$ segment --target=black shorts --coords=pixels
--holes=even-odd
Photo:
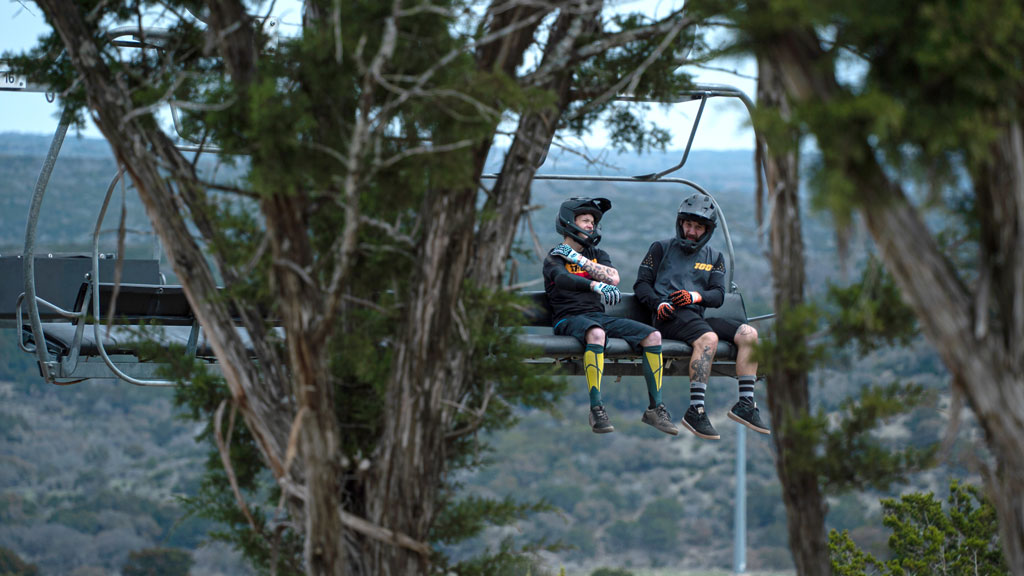
[[[586,346],[586,332],[593,327],[601,327],[605,332],[607,337],[615,337],[624,339],[636,353],[641,353],[640,342],[656,330],[655,328],[637,321],[625,318],[611,316],[604,313],[588,313],[579,315],[568,316],[556,323],[553,329],[555,335],[566,335],[574,337],[582,344]]]
[[[654,325],[662,334],[664,338],[683,341],[692,346],[694,341],[705,333],[713,332],[718,336],[720,341],[725,341],[735,344],[734,338],[739,328],[744,323],[735,319],[715,318],[705,318],[690,306],[677,308],[673,317],[666,321],[657,320]]]

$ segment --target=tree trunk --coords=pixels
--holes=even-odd
[[[1024,406],[1024,137],[1019,121],[1005,127],[999,139],[993,143],[987,161],[974,178],[980,227],[981,262],[982,280],[976,294],[970,300],[975,304],[973,335],[990,353],[977,372],[965,374],[968,397],[997,459],[994,470],[990,470],[986,479],[998,513],[1003,552],[1014,574],[1024,575],[1024,445],[1020,441],[1024,434],[1024,415],[1018,407]]]
[[[305,492],[304,508],[305,530],[304,558],[308,574],[343,576],[346,567],[343,529],[341,519],[341,470],[339,461],[341,434],[335,408],[334,381],[330,376],[326,341],[315,336],[316,328],[323,316],[323,297],[318,285],[311,278],[314,260],[307,233],[309,226],[305,213],[309,206],[304,192],[298,191],[292,194],[276,194],[264,200],[262,210],[265,215],[274,263],[273,281],[286,338],[293,395],[298,409],[296,425],[299,429],[297,453],[301,459]]]
[[[444,437],[447,429],[443,424],[444,402],[451,388],[461,389],[468,374],[451,370],[447,353],[457,337],[462,310],[459,301],[472,247],[476,194],[474,188],[455,191],[434,191],[428,194],[421,213],[427,226],[415,259],[419,268],[409,294],[404,329],[395,348],[386,401],[385,421],[372,480],[367,483],[367,513],[370,521],[426,542],[436,511],[436,498],[445,463]],[[367,543],[371,547],[369,573],[384,576],[401,576],[426,573],[428,559],[409,549],[378,541]]]
[[[787,513],[789,542],[798,575],[823,576],[831,573],[825,525],[826,508],[815,469],[807,464],[813,461],[815,444],[799,432],[798,420],[810,417],[810,408],[807,367],[793,361],[792,354],[803,356],[800,352],[806,344],[806,336],[792,316],[804,302],[805,265],[799,199],[799,138],[795,134],[790,141],[780,143],[777,150],[769,147],[762,137],[759,143],[764,151],[765,170],[769,193],[770,217],[770,245],[774,296],[776,344],[772,349],[767,385],[769,408],[774,428],[772,437],[777,450],[776,465]],[[791,112],[781,73],[775,59],[761,55],[758,59],[758,108],[775,111],[788,120]]]
[[[388,395],[388,410],[374,477],[367,485],[368,519],[391,530],[402,532],[417,540],[427,541],[436,514],[438,489],[445,469],[446,433],[451,431],[458,406],[475,379],[487,377],[470,371],[470,348],[465,339],[464,307],[460,302],[462,282],[469,277],[482,288],[499,289],[517,225],[529,197],[530,182],[548,148],[567,100],[572,74],[564,65],[579,35],[596,24],[600,3],[582,11],[564,10],[555,21],[544,60],[563,63],[545,87],[559,97],[554,107],[523,115],[499,177],[490,193],[485,209],[493,213],[475,232],[477,190],[430,193],[422,212],[427,228],[415,261],[420,265],[409,301],[406,328],[396,349]],[[428,559],[412,550],[381,542],[370,542],[373,551],[367,573],[396,576],[426,572]],[[485,69],[510,67],[522,57],[510,52],[509,45],[521,50],[529,44],[510,39],[502,50],[478,53],[478,65]],[[481,144],[474,159],[479,178],[490,143]]]

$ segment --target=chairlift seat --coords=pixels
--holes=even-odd
[[[102,341],[98,342],[91,326],[84,330],[79,348],[79,356],[84,357],[99,357],[99,343],[110,356],[134,357],[136,362],[144,362],[148,360],[141,356],[139,343],[142,331],[136,326],[115,325],[108,328],[104,325],[100,329]],[[59,358],[67,357],[73,351],[76,326],[68,323],[47,323],[43,325],[48,348],[53,355]],[[154,325],[146,327],[146,338],[150,337],[166,346],[176,345],[187,348],[192,332],[191,326],[178,325]],[[216,361],[214,351],[202,330],[197,336],[195,357],[212,362]],[[242,327],[235,327],[247,349],[252,351],[252,344],[247,332]],[[27,341],[32,342],[31,331],[26,327],[22,329]]]
[[[561,372],[573,375],[584,375],[582,360],[585,348],[575,337],[555,335],[548,330],[552,327],[552,316],[545,292],[541,291],[524,292],[531,304],[524,313],[525,325],[532,328],[520,336],[520,342],[538,351],[528,361],[540,364],[557,364]],[[643,367],[639,356],[624,339],[609,337],[606,342],[604,375],[643,375]],[[687,376],[692,347],[684,342],[663,338],[662,349],[665,376]],[[612,316],[628,318],[647,324],[653,323],[650,314],[633,293],[623,293],[621,301],[616,305],[607,307],[605,312]],[[731,318],[745,323],[748,319],[742,296],[739,292],[726,293],[722,307],[705,309],[705,317]],[[735,376],[736,346],[720,339],[712,367],[712,376]]]

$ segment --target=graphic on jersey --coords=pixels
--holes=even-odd
[[[565,263],[565,268],[568,273],[575,275],[580,276],[587,279],[592,279],[589,273],[585,269],[578,265],[568,262]],[[597,263],[596,259],[591,259],[591,261]]]

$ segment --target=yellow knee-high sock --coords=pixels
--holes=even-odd
[[[662,397],[661,392],[663,373],[663,367],[662,346],[648,346],[643,348],[643,362],[644,374],[647,385],[649,396],[649,408],[653,408],[662,403]]]
[[[604,357],[604,346],[595,344],[587,344],[584,355],[584,366],[590,399],[591,406],[597,406],[602,404],[600,388],[603,373]]]

